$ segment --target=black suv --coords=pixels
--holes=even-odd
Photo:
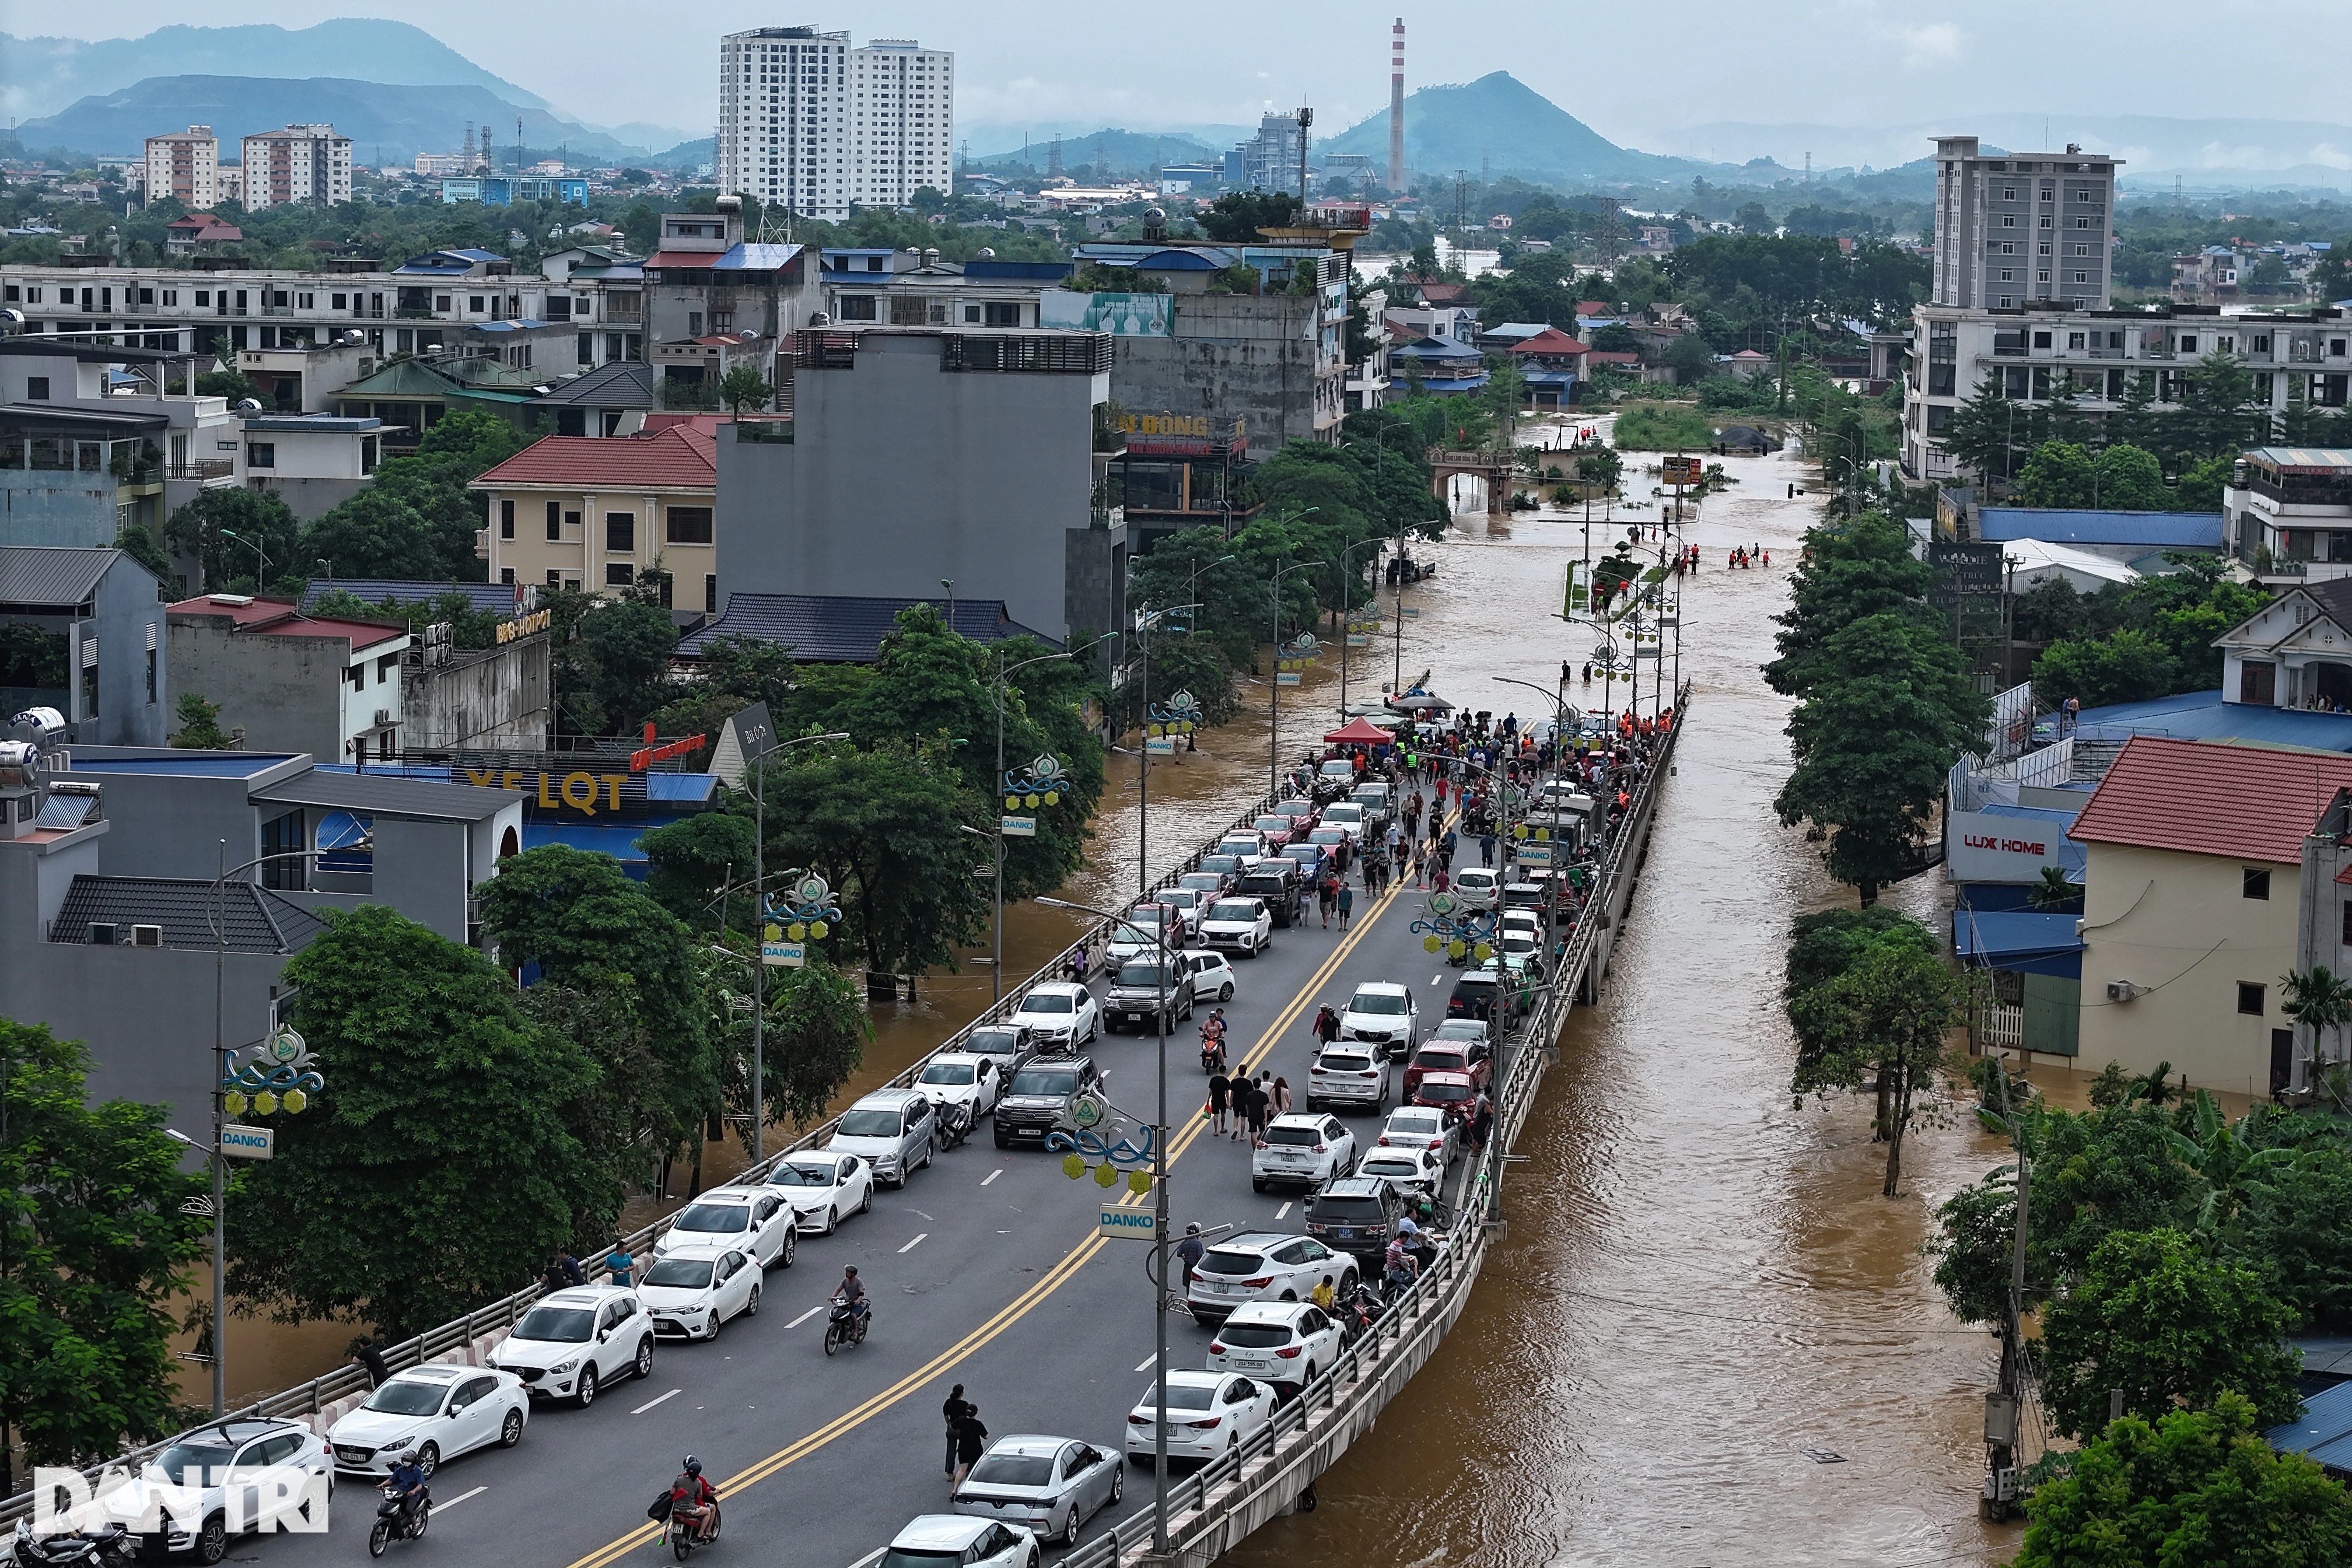
[[[1301,915],[1303,883],[1296,862],[1274,857],[1259,861],[1234,887],[1236,896],[1254,896],[1265,900],[1274,929],[1295,927]]]
[[[1306,1214],[1305,1232],[1335,1251],[1368,1258],[1381,1255],[1407,1211],[1402,1201],[1390,1183],[1371,1177],[1346,1177],[1331,1180],[1309,1202]]]
[[[1515,1022],[1516,990],[1504,987],[1496,970],[1486,968],[1467,972],[1457,979],[1448,998],[1445,1015],[1450,1018],[1475,1018],[1488,1023],[1492,1035],[1500,1036]]]
[[[1102,1088],[1102,1078],[1089,1056],[1044,1056],[1031,1058],[1011,1078],[992,1116],[994,1142],[998,1148],[1012,1147],[1016,1142],[1042,1146],[1046,1135],[1066,1120],[1071,1101],[1080,1092]]]

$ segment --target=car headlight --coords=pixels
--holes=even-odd
[[[578,1366],[580,1358],[572,1357],[550,1369],[551,1375],[562,1375],[571,1373]]]

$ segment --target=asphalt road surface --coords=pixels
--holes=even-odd
[[[803,1237],[794,1268],[770,1270],[758,1318],[733,1319],[715,1342],[662,1342],[649,1380],[612,1383],[588,1411],[539,1402],[521,1445],[451,1459],[434,1478],[435,1522],[425,1542],[391,1551],[466,1562],[592,1568],[667,1552],[645,1518],[646,1506],[693,1452],[720,1491],[726,1528],[711,1559],[845,1568],[878,1551],[910,1517],[948,1509],[940,1404],[960,1381],[992,1436],[1043,1432],[1121,1450],[1127,1415],[1149,1385],[1154,1344],[1147,1244],[1095,1237],[1103,1188],[1065,1175],[1060,1154],[995,1148],[985,1127],[828,1237]],[[1288,1077],[1301,1110],[1317,1005],[1343,1004],[1360,983],[1387,979],[1413,986],[1423,1037],[1440,1022],[1455,973],[1409,930],[1425,897],[1404,881],[1376,901],[1359,894],[1352,930],[1324,929],[1310,905],[1303,927],[1277,931],[1263,957],[1235,960],[1237,995],[1226,1005],[1233,1060]],[[1172,1224],[1287,1229],[1302,1221],[1303,1194],[1251,1191],[1248,1145],[1207,1136],[1196,1032],[1182,1023],[1168,1041]],[[348,1479],[338,1486],[331,1531],[236,1543],[230,1557],[284,1568],[349,1560],[362,1550],[375,1495]],[[1107,1035],[1091,1047],[1113,1102],[1147,1119],[1153,1115],[1157,1049],[1151,1035]],[[824,1308],[845,1265],[856,1266],[876,1303],[866,1342],[823,1355]],[[1150,1502],[1150,1471],[1127,1467],[1125,1501],[1090,1520],[1084,1541]],[[1210,1335],[1188,1318],[1171,1314],[1171,1368],[1201,1368]],[[1346,1118],[1362,1145],[1380,1125],[1370,1114]]]

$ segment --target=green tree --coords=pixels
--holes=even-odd
[[[862,1064],[873,1026],[856,983],[820,956],[803,966],[772,971],[764,986],[766,1010],[761,1054],[764,1120],[772,1125],[789,1120],[798,1128],[820,1119]],[[713,1037],[724,1042],[726,1104],[730,1114],[746,1118],[751,1109],[752,998],[749,973],[757,946],[750,933],[730,937],[725,952],[704,946],[695,955]]]
[[[525,1284],[562,1244],[608,1234],[620,1200],[617,1184],[595,1168],[565,1122],[572,1104],[593,1088],[595,1071],[577,1047],[526,1017],[510,985],[482,952],[448,940],[383,905],[321,912],[331,928],[286,965],[285,982],[301,992],[300,1026],[328,1081],[312,1108],[278,1126],[276,1157],[247,1169],[229,1202],[230,1290],[281,1321],[362,1317],[389,1337],[410,1334],[498,1299]]]
[[[155,576],[162,595],[168,599],[180,596],[175,591],[180,576],[157,533],[148,527],[138,523],[125,522],[119,529],[115,545]]]
[[[746,408],[765,409],[775,395],[776,389],[762,377],[752,365],[739,364],[730,368],[719,383],[718,391],[719,400],[740,420]]]
[[[2295,1387],[2300,1361],[2284,1341],[2291,1315],[2251,1267],[2210,1257],[2188,1233],[2167,1227],[2150,1232],[2116,1232],[2098,1244],[2080,1281],[2044,1310],[2039,1355],[2047,1407],[2055,1429],[2069,1437],[2096,1433],[2105,1425],[2111,1391],[2120,1389],[2126,1412],[2153,1419],[2179,1406],[2209,1409],[2225,1390],[2244,1395],[2263,1427],[2294,1419],[2302,1405]]]
[[[231,489],[206,489],[174,510],[166,521],[163,537],[174,552],[196,556],[201,565],[205,592],[223,591],[239,581],[265,590],[285,577],[304,575],[308,564],[300,542],[301,526],[282,500],[274,494]]]
[[[2173,657],[2158,638],[2147,632],[2126,626],[2104,638],[2063,640],[2051,644],[2032,667],[2032,679],[2038,694],[2052,703],[2077,698],[2084,707],[2145,700],[2167,695],[2178,689]]]
[[[1678,337],[1664,355],[1664,364],[1675,371],[1678,384],[1691,385],[1716,371],[1715,352],[1703,337],[1693,333]]]
[[[1292,226],[1300,208],[1299,197],[1285,192],[1239,191],[1222,195],[1197,218],[1201,228],[1209,238],[1222,242],[1255,245],[1261,242],[1260,229]]]
[[[200,373],[196,375],[194,395],[201,397],[218,397],[227,399],[233,407],[237,403],[248,399],[258,400],[258,392],[254,383],[240,372],[230,370]]]
[[[1882,1194],[1892,1198],[1899,1192],[1902,1148],[1909,1130],[1934,1112],[1934,1082],[1942,1064],[1947,1032],[1962,1016],[1963,984],[1931,948],[1914,938],[1873,942],[1847,969],[1790,997],[1790,1014],[1800,1022],[1800,1036],[1820,1042],[1819,1052],[1801,1058],[1791,1086],[1796,1099],[1874,1091],[1874,1139],[1888,1147]]]
[[[183,691],[177,696],[175,707],[181,728],[169,737],[169,745],[177,748],[217,750],[227,748],[231,739],[218,724],[223,704],[207,701],[199,692]]]
[[[2163,482],[2161,468],[2154,454],[2137,447],[2120,442],[2105,447],[2097,456],[2092,504],[2106,510],[2166,510],[2171,500]]]
[[[1803,698],[1833,666],[1822,655],[1822,645],[1851,624],[1872,616],[1889,615],[1925,620],[1924,602],[1934,573],[1912,553],[1908,531],[1897,521],[1868,513],[1832,527],[1811,530],[1792,584],[1790,607],[1775,619],[1782,629],[1776,637],[1777,658],[1763,669],[1769,684],[1783,695]]]
[[[2082,508],[2091,506],[2096,468],[2092,458],[2082,447],[2067,441],[2051,441],[2037,448],[2019,474],[2014,497],[2019,505],[2044,508]]]
[[[1969,398],[1954,414],[1938,444],[1955,458],[1990,483],[1996,480],[2005,482],[2015,472],[2022,456],[2017,441],[2017,405],[2004,396],[2000,372],[1989,369]]]
[[[87,1102],[88,1052],[79,1042],[54,1039],[47,1027],[0,1020],[0,1494],[13,1491],[17,1451],[32,1465],[86,1465],[174,1430],[172,1301],[190,1285],[186,1268],[201,1252],[208,1226],[179,1211],[205,1184],[180,1167],[184,1149],[165,1135],[163,1109],[121,1100]]]
[[[2308,1031],[2314,1061],[2326,1059],[2325,1040],[2328,1031],[2335,1031],[2340,1040],[2345,1026],[2352,1024],[2352,983],[2323,965],[2315,965],[2307,971],[2292,972],[2281,976],[2283,1012],[2296,1024]]]
[[[2173,495],[2173,510],[2194,512],[2218,512],[2223,510],[2222,489],[2231,483],[2234,458],[2230,453],[2206,457],[2183,468]]]
[[[2137,1564],[2196,1565],[2200,1568],[2324,1568],[2352,1559],[2352,1498],[2308,1458],[2274,1451],[2257,1431],[2261,1419],[2248,1399],[2224,1391],[2208,1409],[2166,1410],[2154,1421],[2129,1415],[2093,1436],[2058,1476],[2037,1488],[2025,1503],[2029,1523],[2012,1568],[2127,1568]]]
[[[709,735],[714,743],[728,718],[756,703],[767,703],[772,718],[787,713],[797,673],[789,648],[757,638],[728,636],[706,639],[696,657],[693,679],[673,687],[667,702],[655,717],[657,733],[666,736]]]
[[[431,582],[480,581],[484,568],[474,553],[474,535],[487,521],[487,497],[467,489],[471,480],[529,446],[535,438],[494,415],[472,408],[453,409],[424,434],[415,456],[391,458],[379,466],[371,487],[323,514],[304,534],[299,556],[303,576],[316,559],[331,561],[339,574]]]

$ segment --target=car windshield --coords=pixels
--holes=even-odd
[[[1459,1048],[1441,1047],[1425,1047],[1416,1056],[1415,1065],[1426,1069],[1452,1070],[1460,1068],[1464,1064],[1465,1053]]]
[[[1284,816],[1268,816],[1256,818],[1253,826],[1262,831],[1274,832],[1288,832],[1294,826],[1289,818]]]
[[[1213,892],[1223,885],[1223,878],[1213,872],[1189,872],[1181,877],[1179,886],[1183,889],[1197,892]]]
[[[1490,889],[1495,886],[1496,879],[1492,872],[1465,869],[1456,879],[1456,888]]]
[[[1311,1216],[1319,1221],[1357,1225],[1382,1223],[1385,1217],[1382,1206],[1379,1201],[1369,1196],[1328,1196],[1317,1199],[1311,1210]],[[1368,1163],[1365,1173],[1370,1173],[1373,1168]],[[1404,1173],[1412,1173],[1397,1163]]]
[[[1039,1488],[1051,1484],[1055,1462],[1052,1456],[1005,1454],[986,1456],[974,1467],[968,1479],[971,1483],[1003,1487]]]
[[[232,1449],[178,1442],[167,1448],[152,1464],[169,1477],[174,1485],[203,1485],[207,1471],[226,1468],[233,1457]]]
[[[836,1184],[835,1166],[828,1163],[809,1164],[789,1163],[777,1167],[769,1179],[769,1184],[775,1186],[829,1187]]]
[[[1322,1136],[1320,1130],[1313,1127],[1275,1125],[1265,1129],[1265,1139],[1270,1144],[1281,1144],[1307,1146],[1318,1143]]]
[[[1184,1410],[1204,1410],[1211,1407],[1214,1388],[1171,1384],[1168,1390],[1167,1408],[1172,1411]],[[1148,1409],[1152,1407],[1148,1394],[1141,1407]]]
[[[1023,1011],[1034,1014],[1068,1014],[1074,1010],[1073,999],[1066,994],[1052,993],[1048,994],[1033,994],[1024,1003]]]
[[[1162,920],[1162,911],[1157,906],[1137,910],[1131,913],[1127,923],[1139,928],[1151,929],[1159,926]]]
[[[1003,1028],[973,1029],[968,1036],[965,1049],[975,1054],[998,1055],[1014,1055],[1019,1050],[1018,1037],[1013,1030]]]
[[[843,1115],[837,1129],[838,1135],[847,1137],[886,1138],[898,1136],[902,1129],[901,1116],[895,1109],[853,1109]]]
[[[750,1209],[743,1205],[698,1203],[689,1206],[676,1218],[673,1229],[702,1233],[738,1233],[749,1227]]]
[[[976,1068],[972,1063],[935,1062],[925,1068],[918,1081],[927,1085],[964,1086],[974,1083]]]
[[[1407,998],[1402,994],[1381,993],[1359,992],[1349,1003],[1349,1012],[1369,1015],[1402,1016],[1407,1010]]]
[[[1113,931],[1108,940],[1113,945],[1153,945],[1156,941],[1157,921],[1153,920],[1137,923],[1122,922]]]
[[[1342,803],[1331,805],[1325,810],[1324,818],[1326,822],[1361,822],[1363,806],[1355,803]]]
[[[1246,839],[1229,838],[1221,842],[1220,849],[1238,861],[1245,856],[1255,857],[1262,847],[1255,837]]]
[[[1276,1323],[1228,1323],[1215,1331],[1218,1342],[1234,1348],[1257,1349],[1276,1347],[1291,1343],[1294,1332],[1288,1325]]]
[[[1449,1020],[1439,1027],[1433,1037],[1439,1039],[1453,1039],[1475,1042],[1481,1042],[1486,1037],[1484,1025],[1475,1020]]]
[[[1160,965],[1150,963],[1131,963],[1121,967],[1116,983],[1120,986],[1150,988],[1164,984],[1174,985],[1179,978],[1173,972],[1164,971]]]
[[[585,1342],[592,1335],[595,1314],[591,1309],[540,1306],[532,1309],[522,1317],[513,1331],[513,1337],[523,1340],[561,1342]]]
[[[936,1550],[894,1547],[887,1550],[879,1560],[875,1568],[937,1568],[942,1564],[961,1564],[966,1561],[961,1550]]]
[[[706,1289],[711,1284],[714,1264],[712,1259],[670,1258],[656,1261],[647,1270],[644,1279],[646,1286],[695,1289]]]
[[[1319,826],[1309,832],[1308,842],[1318,846],[1335,846],[1346,840],[1348,837],[1343,828]]]
[[[1468,1083],[1433,1080],[1424,1080],[1419,1091],[1422,1098],[1433,1102],[1453,1102],[1465,1101],[1471,1098],[1473,1090]]]
[[[1077,1086],[1077,1074],[1070,1069],[1052,1070],[1029,1069],[1017,1074],[1009,1089],[1014,1096],[1062,1096],[1073,1092]]]
[[[1536,938],[1525,931],[1507,931],[1504,936],[1504,951],[1507,953],[1517,953],[1532,952],[1539,945]]]
[[[447,1390],[448,1384],[394,1379],[377,1388],[362,1407],[367,1411],[406,1415],[429,1415],[436,1413]]]
[[[1199,1267],[1201,1272],[1223,1275],[1247,1276],[1263,1266],[1263,1260],[1257,1253],[1217,1247],[1205,1254]]]
[[[1202,857],[1199,873],[1215,876],[1222,879],[1223,876],[1236,873],[1239,868],[1238,857],[1223,853]]]
[[[1254,922],[1257,914],[1255,908],[1249,903],[1234,900],[1220,901],[1210,910],[1208,919],[1219,921]]]
[[[1175,888],[1162,890],[1160,896],[1165,905],[1181,910],[1194,907],[1199,900],[1201,889],[1194,888]]]

